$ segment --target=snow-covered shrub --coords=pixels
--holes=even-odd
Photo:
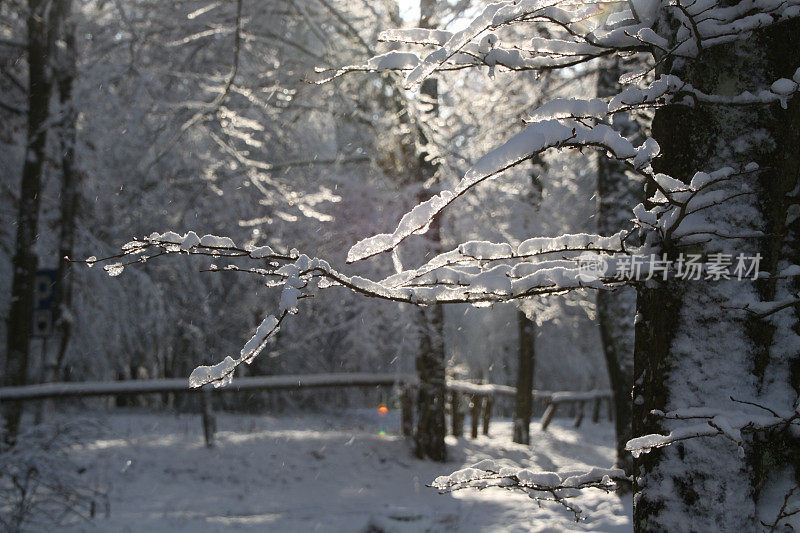
[[[68,448],[79,442],[79,435],[85,431],[87,424],[74,422],[58,424],[39,424],[18,435],[14,444],[0,450],[0,529],[11,532],[51,530],[68,519],[88,519],[95,516],[99,509],[107,508],[105,495],[83,476],[86,469],[72,461],[68,454]]]

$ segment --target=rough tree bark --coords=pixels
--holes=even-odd
[[[530,444],[530,425],[532,414],[532,394],[534,382],[535,350],[535,324],[519,309],[517,313],[518,327],[518,358],[515,403],[513,422],[513,442],[523,444]]]
[[[676,425],[651,414],[652,410],[667,411],[685,407],[742,408],[731,403],[732,397],[792,411],[797,398],[800,370],[798,355],[798,319],[796,307],[763,318],[725,307],[733,301],[774,301],[792,295],[794,281],[760,280],[683,281],[674,279],[639,288],[635,343],[633,426],[635,435],[667,432]],[[719,234],[727,237],[755,230],[765,232],[762,238],[726,238],[715,236],[686,249],[666,240],[661,247],[674,261],[680,252],[702,254],[705,262],[715,252],[763,256],[759,270],[773,273],[797,260],[797,240],[786,219],[796,198],[800,168],[800,101],[793,99],[785,111],[778,104],[748,107],[698,105],[691,107],[671,105],[657,110],[652,130],[663,151],[653,168],[688,183],[694,172],[757,162],[762,170],[717,185],[731,199],[719,207],[704,212]],[[635,460],[634,527],[638,532],[695,531],[756,531],[760,528],[759,504],[766,487],[789,490],[784,481],[798,475],[797,439],[784,431],[758,433],[746,441],[744,458],[738,455],[736,445],[724,438],[694,439],[657,449]],[[747,39],[701,51],[699,58],[679,62],[663,61],[659,70],[674,73],[701,91],[730,96],[746,90],[754,93],[782,77],[790,78],[800,63],[800,21],[789,21],[754,33]],[[674,29],[680,24],[666,20]]]
[[[26,148],[21,180],[17,219],[17,229],[14,253],[12,261],[13,274],[10,307],[7,319],[7,334],[5,371],[2,383],[5,387],[27,384],[34,284],[38,262],[33,246],[37,240],[42,181],[42,174],[48,128],[49,107],[52,85],[48,62],[53,46],[55,30],[58,24],[56,17],[58,10],[50,9],[51,0],[29,0],[27,20],[29,77]],[[18,430],[23,406],[20,402],[4,402],[2,412],[6,427],[6,440],[13,440]]]

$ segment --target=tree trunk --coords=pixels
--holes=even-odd
[[[513,442],[523,444],[530,444],[530,425],[532,414],[532,394],[534,382],[535,331],[534,322],[528,319],[524,312],[517,310],[518,326],[518,358],[514,415],[513,420]]]
[[[446,461],[446,452],[444,440],[446,435],[445,406],[446,393],[445,380],[445,362],[442,330],[443,320],[443,310],[441,304],[428,308],[417,310],[420,332],[419,352],[416,361],[416,368],[420,382],[417,400],[417,423],[415,435],[415,456],[442,462]]]
[[[726,307],[751,302],[781,300],[791,294],[794,282],[735,280],[689,281],[674,279],[640,287],[635,346],[633,434],[665,433],[687,424],[662,420],[652,413],[690,407],[741,410],[730,398],[755,402],[779,410],[794,411],[800,364],[796,348],[798,321],[794,308],[763,320]],[[696,223],[713,223],[718,235],[730,236],[755,231],[765,232],[761,239],[712,237],[688,249],[666,239],[660,248],[674,261],[681,252],[707,255],[715,252],[763,256],[759,270],[776,273],[779,263],[796,262],[797,248],[785,221],[792,201],[787,195],[797,188],[800,169],[800,101],[794,99],[785,111],[778,105],[746,107],[696,105],[692,107],[670,105],[657,110],[652,130],[663,151],[653,168],[688,183],[696,170],[710,171],[727,165],[735,168],[754,160],[763,171],[732,178],[714,186],[731,200],[697,215]],[[758,433],[744,442],[744,458],[737,454],[737,446],[726,438],[692,439],[652,451],[635,460],[634,526],[636,531],[756,531],[759,527],[759,497],[767,486],[783,491],[779,481],[798,474],[797,440],[784,431]],[[746,90],[754,93],[782,77],[791,77],[800,62],[800,22],[793,21],[755,32],[746,40],[705,50],[698,59],[662,64],[662,73],[673,73],[703,92],[732,96]]]
[[[420,337],[416,365],[416,369],[420,382],[417,401],[417,422],[415,444],[415,455],[420,458],[429,458],[435,461],[446,462],[446,452],[444,440],[446,435],[446,380],[445,376],[446,364],[444,341],[444,311],[442,305],[435,305],[415,310],[418,329]],[[426,235],[429,239],[426,252],[435,255],[441,252],[440,223],[438,219],[432,222]],[[432,176],[436,169],[425,159],[426,153],[420,155],[419,174],[422,178],[426,175]],[[435,98],[436,84],[428,87],[428,96]],[[428,199],[421,196],[420,202]]]
[[[53,14],[48,11],[50,0],[29,0],[27,18],[29,78],[26,148],[21,180],[17,219],[17,230],[14,255],[12,261],[13,274],[10,307],[7,319],[7,338],[5,370],[3,381],[4,386],[26,385],[29,358],[34,284],[38,263],[34,248],[37,239],[43,165],[45,153],[51,82],[47,64],[55,22]],[[13,440],[17,433],[22,413],[22,402],[4,402],[2,408],[7,433],[6,440]]]
[[[415,456],[442,462],[446,461],[446,450],[444,441],[446,434],[446,422],[445,411],[446,407],[444,329],[444,313],[441,305],[435,305],[428,308],[422,308],[416,311],[420,336],[416,367],[420,383],[417,404],[417,423],[415,441]],[[421,147],[418,152],[417,171],[417,182],[421,184],[428,182],[435,176],[438,166],[428,159],[429,151],[426,146],[428,141],[421,130],[419,133]],[[422,99],[430,102],[431,107],[426,114],[430,117],[436,116],[438,109],[438,84],[436,78],[428,78],[423,83],[420,91]],[[439,217],[432,222],[426,235],[428,242],[425,252],[435,256],[441,252],[441,226]],[[436,0],[420,0],[421,15],[420,27],[432,28],[436,26],[435,14]],[[421,202],[427,200],[433,193],[429,191],[424,191],[417,199]]]
[[[633,377],[633,327],[636,303],[636,293],[632,288],[624,287],[615,292],[599,291],[597,295],[597,314],[603,348],[612,394],[611,404],[613,408],[615,428],[616,458],[616,465],[631,475],[633,463],[631,453],[625,450],[626,443],[632,438],[631,418]]]
[[[597,295],[597,313],[602,345],[613,396],[616,443],[616,465],[632,474],[632,455],[624,449],[631,436],[631,394],[633,382],[633,363],[634,319],[636,308],[636,294],[634,288],[621,287],[613,292],[599,291]],[[627,173],[621,163],[603,156],[598,158],[597,191],[597,228],[600,235],[609,236],[628,226],[634,207],[645,199],[641,182]],[[599,97],[607,97],[618,92],[618,80],[621,74],[620,59],[615,57],[604,61],[603,68],[598,76],[597,92]],[[623,135],[630,137],[638,130],[636,125],[625,113],[612,117],[611,125]]]
[[[75,25],[70,20],[71,0],[60,0],[67,22],[64,40],[65,44],[64,57],[60,59],[57,71],[57,82],[59,101],[63,115],[60,136],[61,168],[62,173],[57,283],[54,303],[59,341],[57,356],[47,375],[47,381],[58,380],[61,376],[70,339],[72,323],[72,265],[64,259],[73,255],[78,205],[80,194],[80,174],[75,167],[75,154],[77,113],[74,106],[72,95],[77,65],[75,34]]]
[[[464,414],[462,406],[462,395],[457,391],[450,391],[451,416],[452,436],[459,437],[463,436]]]

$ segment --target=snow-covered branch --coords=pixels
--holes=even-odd
[[[763,302],[751,302],[743,306],[738,307],[732,306],[726,308],[734,309],[747,312],[753,319],[762,319],[786,309],[795,307],[800,305],[800,297],[796,294],[792,297],[781,301]],[[798,270],[800,270],[800,266],[794,264],[792,269],[787,269],[776,276],[771,277],[779,279],[785,277],[798,275]]]
[[[560,1],[523,0],[495,2],[489,5],[460,32],[416,28],[385,30],[378,40],[418,47],[420,51],[393,51],[375,56],[364,65],[352,65],[336,69],[318,69],[318,82],[323,83],[348,72],[405,71],[407,88],[417,87],[434,72],[488,66],[491,74],[496,66],[511,70],[551,70],[569,67],[615,53],[650,52],[655,56],[693,58],[707,48],[744,38],[750,31],[800,16],[800,2],[793,0],[778,2],[763,0],[729,7],[707,2],[673,2],[666,6],[681,27],[674,36],[660,34],[656,31],[660,2],[653,0],[634,2],[598,2],[579,4]],[[746,93],[733,97],[707,95],[686,85],[681,89],[699,101],[720,104],[750,104],[779,100],[784,106],[788,94],[796,93],[796,84],[789,80],[781,80],[756,94]],[[506,26],[520,23],[534,23],[559,29],[565,34],[563,38],[532,38],[528,46],[503,47],[494,31]]]
[[[242,14],[242,0],[237,0],[233,48],[233,56],[230,71],[221,90],[214,100],[187,120],[164,146],[160,147],[153,157],[142,164],[141,168],[146,175],[180,140],[190,129],[208,117],[218,112],[230,93],[238,74],[241,50]]]
[[[278,252],[269,247],[238,247],[231,238],[208,235],[201,237],[191,231],[183,235],[173,232],[157,233],[125,244],[119,254],[102,259],[91,257],[83,261],[90,266],[99,262],[108,263],[103,267],[110,276],[119,276],[127,266],[171,254],[199,255],[220,259],[258,261],[259,266],[245,266],[233,263],[221,266],[213,264],[207,270],[247,273],[265,279],[265,286],[282,288],[277,313],[266,316],[236,358],[228,356],[215,365],[197,367],[188,379],[192,388],[212,384],[217,387],[230,383],[236,368],[242,364],[248,364],[261,352],[289,315],[296,314],[298,300],[312,296],[318,290],[340,285],[364,296],[419,305],[447,303],[467,303],[475,305],[488,305],[537,295],[552,294],[583,288],[604,289],[624,279],[587,278],[575,259],[537,260],[541,256],[559,253],[573,257],[581,252],[625,253],[625,231],[609,237],[589,234],[564,235],[554,238],[532,238],[513,247],[509,244],[471,241],[436,257],[418,269],[401,272],[380,281],[345,274],[336,270],[326,261],[308,256],[297,251]]]
[[[774,521],[770,523],[760,521],[763,526],[768,527],[770,532],[778,531],[778,529],[782,522],[795,515],[800,514],[800,507],[797,502],[796,494],[800,489],[800,485],[796,485],[785,494],[782,504]],[[786,523],[787,527],[790,524]]]
[[[550,148],[571,147],[596,147],[607,151],[611,157],[625,162],[633,169],[640,170],[649,167],[650,162],[658,153],[658,145],[654,142],[647,142],[637,147],[609,126],[602,124],[588,126],[572,120],[545,120],[531,124],[504,144],[480,158],[466,173],[454,189],[444,191],[415,207],[402,218],[393,233],[375,235],[357,243],[348,251],[347,262],[356,262],[392,250],[411,235],[424,233],[432,220],[451,203],[477,185],[488,179],[493,178]]]
[[[57,424],[40,424],[19,434],[14,444],[0,449],[0,507],[0,526],[4,531],[57,530],[61,520],[68,517],[87,521],[96,515],[98,505],[108,509],[107,495],[96,487],[86,476],[82,476],[84,469],[70,455],[69,450],[81,441],[81,435],[95,423],[89,419]]]
[[[747,91],[733,96],[724,96],[704,93],[675,75],[662,75],[652,83],[644,87],[628,87],[607,100],[597,98],[589,100],[556,98],[549,101],[528,115],[526,122],[532,122],[553,119],[604,119],[616,113],[630,111],[636,109],[657,107],[670,103],[684,105],[706,104],[713,105],[765,105],[778,102],[785,108],[788,104],[788,100],[795,96],[800,88],[800,67],[793,74],[792,79],[782,78],[772,83],[769,88],[765,88],[753,93]]]
[[[630,439],[625,448],[636,457],[643,453],[648,453],[654,448],[663,447],[684,440],[705,437],[723,436],[737,445],[740,455],[744,454],[742,433],[800,425],[800,411],[796,410],[792,413],[781,413],[756,403],[730,398],[733,402],[758,408],[767,414],[756,414],[752,412],[714,409],[701,407],[680,409],[666,413],[652,410],[651,414],[665,420],[697,421],[696,422],[673,430],[667,435],[653,434]]]
[[[656,239],[667,245],[686,246],[705,241],[711,236],[726,238],[758,238],[764,236],[760,232],[732,235],[719,234],[719,228],[708,219],[707,210],[717,207],[743,195],[754,194],[750,189],[740,187],[732,189],[726,186],[732,179],[756,174],[762,171],[754,162],[740,168],[724,167],[711,172],[696,172],[688,185],[665,174],[660,173],[653,175],[653,182],[658,185],[656,194],[649,200],[655,206],[648,210],[641,204],[634,208],[633,213],[638,224],[651,230],[649,240],[652,245]]]
[[[568,500],[580,495],[582,489],[594,488],[606,491],[615,490],[619,483],[627,483],[631,481],[620,468],[593,468],[589,471],[551,472],[541,472],[498,465],[494,460],[484,460],[472,466],[459,470],[449,475],[437,477],[430,486],[436,488],[442,493],[471,488],[480,490],[491,487],[500,487],[511,490],[519,490],[525,492],[533,499],[543,501],[555,501],[573,513],[577,522],[582,518],[583,512],[581,508]]]

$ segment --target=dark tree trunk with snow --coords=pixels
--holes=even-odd
[[[616,443],[616,464],[630,474],[632,466],[632,455],[625,450],[625,445],[631,437],[631,392],[633,381],[633,326],[636,303],[636,291],[629,287],[621,287],[613,291],[598,291],[596,303],[603,350],[613,396]],[[597,189],[597,230],[600,235],[609,236],[628,226],[633,208],[644,199],[642,184],[626,171],[622,163],[603,156],[598,158]],[[604,60],[603,67],[598,76],[597,96],[606,97],[617,94],[619,86],[618,80],[622,72],[619,57]],[[622,113],[612,118],[612,127],[627,137],[635,134],[638,126]]]
[[[18,208],[16,241],[12,262],[13,274],[10,309],[7,319],[7,338],[5,370],[3,380],[3,386],[26,385],[29,357],[34,285],[38,262],[33,246],[37,240],[43,169],[49,113],[49,102],[52,84],[48,70],[48,58],[51,47],[50,43],[53,32],[54,16],[48,8],[50,0],[29,0],[27,21],[29,73],[27,143],[21,181]],[[13,439],[18,431],[23,405],[18,402],[5,402],[2,406],[8,439]]]
[[[513,423],[513,441],[522,444],[530,444],[530,425],[532,414],[532,394],[534,383],[535,357],[535,324],[520,309],[517,313],[518,327],[518,353],[515,403]]]
[[[416,311],[420,335],[419,350],[416,360],[416,367],[420,382],[417,404],[417,422],[415,440],[415,456],[442,462],[446,460],[445,438],[446,434],[446,419],[445,415],[446,401],[445,374],[446,361],[444,343],[444,313],[441,305],[435,305],[428,308],[423,308]],[[421,147],[418,154],[417,173],[417,181],[421,184],[429,182],[436,175],[437,165],[428,159],[429,151],[425,145],[429,142],[421,130],[419,134]],[[428,78],[422,84],[420,95],[424,102],[430,105],[427,115],[434,117],[438,111],[438,84],[436,78]],[[436,28],[435,12],[437,0],[420,0],[420,28]],[[440,222],[438,218],[432,222],[426,235],[428,242],[426,252],[432,256],[441,252]],[[428,190],[417,199],[421,201],[427,200],[432,194]]]
[[[59,102],[63,115],[60,131],[61,175],[61,195],[57,283],[54,303],[59,341],[57,356],[47,371],[47,380],[58,380],[62,371],[71,334],[72,319],[72,265],[64,259],[73,255],[80,188],[80,172],[76,169],[75,160],[76,126],[77,115],[73,102],[73,86],[76,74],[76,59],[75,26],[70,20],[71,0],[60,0],[65,18],[68,22],[67,30],[64,36],[64,50],[56,71]]]
[[[625,445],[632,435],[631,422],[631,392],[633,384],[633,328],[636,300],[636,293],[631,288],[622,288],[615,292],[599,291],[597,295],[597,313],[604,355],[611,388],[615,427],[616,455],[616,465],[630,474],[632,467],[632,458],[630,453],[625,450]]]
[[[417,421],[415,433],[415,456],[442,462],[446,461],[446,450],[444,441],[446,433],[445,406],[446,402],[444,345],[442,332],[443,320],[443,306],[437,305],[426,309],[418,310],[417,315],[419,322],[420,336],[419,351],[416,361],[416,368],[420,382],[417,400]]]
[[[640,287],[637,309],[633,422],[634,434],[665,433],[687,421],[670,423],[651,414],[652,410],[669,411],[690,406],[742,410],[730,398],[765,404],[774,409],[793,411],[797,396],[800,364],[796,348],[798,328],[796,307],[764,318],[730,308],[732,303],[783,300],[794,293],[794,282],[734,280],[671,281]],[[714,252],[763,256],[759,270],[772,273],[798,260],[794,230],[785,224],[797,190],[800,167],[800,101],[793,99],[785,111],[778,104],[755,106],[698,105],[694,107],[668,106],[657,111],[652,130],[663,151],[653,168],[688,183],[696,170],[709,171],[725,166],[737,167],[755,160],[762,170],[716,184],[724,203],[704,210],[717,234],[689,247],[678,247],[667,234],[661,247],[674,261],[680,252],[703,254],[703,262]],[[725,438],[694,439],[657,449],[636,459],[634,522],[636,531],[757,531],[766,517],[759,515],[760,497],[769,488],[785,493],[792,487],[784,481],[797,475],[797,439],[784,431],[759,433],[745,442],[745,457],[738,456],[736,444]],[[747,90],[756,93],[781,77],[790,78],[800,63],[800,22],[793,21],[755,32],[746,40],[702,51],[699,58],[674,67],[667,60],[662,68],[707,93],[731,96]],[[730,238],[755,231],[765,232],[762,238]]]
[[[417,402],[417,421],[415,433],[415,453],[417,457],[444,462],[446,458],[445,438],[446,434],[446,395],[445,378],[446,360],[444,342],[444,314],[442,305],[435,305],[415,310],[419,337],[418,353],[416,359],[416,370],[420,381]],[[438,219],[432,222],[426,236],[427,244],[424,251],[428,254],[435,255],[441,252],[440,223]],[[418,180],[421,184],[433,177],[437,167],[429,161],[423,145],[423,151],[419,154],[418,169]],[[438,95],[436,79],[427,79],[421,90],[422,96],[435,102]],[[419,196],[418,201],[425,201],[430,197],[430,193]]]

